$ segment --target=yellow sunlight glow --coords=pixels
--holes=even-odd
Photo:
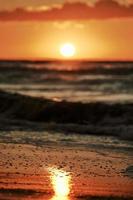
[[[70,191],[70,175],[66,172],[65,171],[54,168],[53,168],[49,170],[51,175],[51,183],[52,183],[55,194],[55,197],[59,197],[57,198],[63,197],[67,197],[69,195]]]
[[[75,46],[74,45],[70,43],[65,43],[67,44],[62,45],[60,49],[60,52],[62,56],[67,58],[72,57],[74,56],[76,49],[75,51]]]

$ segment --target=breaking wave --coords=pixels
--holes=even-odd
[[[38,97],[33,97],[12,93],[8,93],[0,90],[0,120],[6,119],[17,120],[19,121],[24,120],[28,122],[37,123],[52,123],[57,125],[53,127],[59,128],[70,132],[77,132],[80,134],[94,134],[103,135],[101,134],[107,135],[105,134],[120,136],[125,139],[129,139],[133,138],[132,134],[133,128],[133,103],[108,103],[96,102],[86,103],[76,102],[78,103],[64,101],[58,102],[51,100]]]

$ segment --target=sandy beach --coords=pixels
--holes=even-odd
[[[107,149],[102,149],[86,148],[82,146],[68,146],[52,144],[48,144],[41,147],[31,145],[19,144],[7,144],[1,143],[0,146],[1,151],[0,154],[1,159],[0,164],[0,199],[17,199],[19,195],[19,199],[54,199],[55,190],[52,182],[53,177],[56,176],[57,178],[57,185],[58,183],[58,176],[62,178],[62,181],[66,177],[70,179],[67,186],[70,190],[69,197],[60,197],[60,194],[57,200],[64,200],[61,198],[72,199],[82,197],[82,199],[89,199],[90,196],[108,197],[112,196],[117,197],[127,197],[133,197],[133,191],[132,193],[133,183],[132,174],[128,174],[126,170],[132,163],[132,153],[126,152],[120,152]]]

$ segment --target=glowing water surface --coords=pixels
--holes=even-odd
[[[51,182],[53,187],[54,193],[54,195],[51,200],[69,200],[69,196],[71,188],[71,177],[69,173],[65,171],[57,169],[58,168],[49,168]]]

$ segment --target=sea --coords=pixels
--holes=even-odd
[[[73,61],[0,61],[0,79],[1,101],[1,113],[2,117],[5,113],[9,113],[9,119],[22,112],[21,107],[25,108],[23,115],[28,116],[27,112],[31,109],[34,114],[33,115],[29,121],[42,121],[55,124],[62,124],[63,128],[68,125],[72,131],[79,132],[83,133],[90,132],[95,132],[97,134],[122,136],[120,137],[132,140],[133,110],[133,62],[91,62],[83,61],[85,62]],[[13,100],[13,103],[9,103],[15,94],[19,95]],[[28,108],[27,101],[33,105]],[[22,100],[27,96],[28,98],[24,102]],[[8,94],[3,97],[4,91]],[[108,131],[106,131],[106,127],[108,127]],[[45,103],[46,99],[48,103]],[[6,103],[3,106],[2,103]],[[89,126],[95,126],[92,128]],[[120,128],[120,131],[116,130]],[[36,103],[38,105],[37,109]],[[8,117],[8,115],[4,118]]]
[[[42,97],[58,101],[81,102],[86,103],[99,101],[104,102],[121,102],[123,103],[132,102],[133,98],[133,62],[69,62],[70,61],[62,62],[47,62],[13,61],[0,61],[0,89],[11,92],[16,92],[22,94],[33,96]]]

